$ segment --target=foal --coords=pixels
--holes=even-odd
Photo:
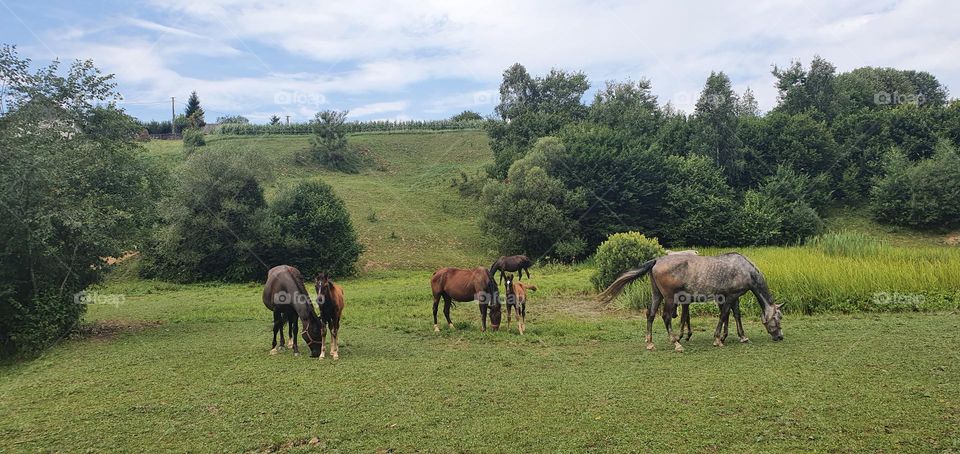
[[[517,316],[519,333],[522,335],[525,329],[525,313],[527,297],[527,290],[536,292],[537,288],[535,285],[530,285],[519,282],[514,282],[514,278],[513,274],[507,274],[505,278],[508,330],[511,322],[511,314],[515,309]]]
[[[326,272],[315,275],[314,279],[320,311],[319,317],[322,325],[329,329],[331,333],[331,341],[330,345],[331,357],[336,360],[339,356],[338,335],[341,317],[344,306],[344,300],[342,288],[331,281]],[[321,329],[321,337],[320,358],[325,358],[326,331]]]

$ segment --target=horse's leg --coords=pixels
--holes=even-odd
[[[297,350],[296,345],[295,332],[295,328],[298,317],[290,317],[287,322],[288,324],[288,334],[289,336],[287,346],[288,348],[292,348],[296,352]]]
[[[676,309],[676,303],[672,295],[664,295],[664,305],[662,316],[669,340],[674,344],[675,351],[680,352],[684,350],[679,341],[679,337],[675,336],[672,330],[672,318]]]
[[[339,322],[339,316],[337,316],[332,323],[331,330],[331,355],[334,360],[337,360],[339,357],[339,346],[338,342]]]
[[[453,329],[454,327],[451,320],[450,313],[450,309],[452,305],[452,299],[448,296],[444,296],[444,315],[448,324],[448,329]]]
[[[481,331],[484,332],[486,331],[487,307],[487,303],[480,303],[482,304],[478,304],[481,316]]]
[[[721,329],[724,328],[725,320],[728,320],[729,312],[730,308],[729,304],[724,304],[720,306],[720,319],[718,323],[717,327],[715,331],[715,337],[714,346],[723,346],[723,340],[721,337]]]
[[[277,339],[278,331],[282,337],[283,320],[282,316],[280,312],[275,310],[274,312],[273,333],[272,348],[270,352],[271,355],[276,354],[280,351],[277,348]]]
[[[524,271],[525,271],[528,278],[528,281],[530,277],[529,272],[529,268],[525,268]]]
[[[299,356],[298,336],[299,330],[298,332],[299,318],[300,317],[296,316],[290,321],[290,333],[292,348],[295,356]]]
[[[439,333],[438,320],[438,311],[439,303],[441,296],[440,294],[433,294],[433,309],[434,331]],[[445,305],[445,311],[447,310]]]
[[[321,341],[321,351],[319,357],[321,359],[325,358],[326,354],[326,347],[325,349],[326,341],[326,328],[323,321],[321,319],[320,323]]]
[[[518,325],[520,334],[523,335],[525,330],[525,308],[526,304],[523,300],[517,307],[519,323]]]
[[[741,315],[739,304],[739,298],[733,300],[732,305],[733,303],[732,309],[736,324],[737,332],[739,339],[741,343],[745,343],[749,341],[745,334],[745,331],[742,324]]]
[[[647,317],[647,323],[645,340],[646,344],[646,349],[650,351],[654,350],[655,346],[652,339],[652,327],[659,307],[663,298],[662,294],[656,285],[656,284],[651,277],[652,297],[650,305],[648,308]]]
[[[686,340],[689,341],[692,335],[692,332],[690,316],[689,304],[683,304],[681,310],[681,324],[680,331],[681,339],[684,335],[684,325],[686,328]]]

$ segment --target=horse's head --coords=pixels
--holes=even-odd
[[[771,302],[763,310],[761,314],[761,319],[766,329],[774,341],[779,341],[784,339],[781,328],[781,320],[782,316],[781,307],[784,305],[778,305]]]
[[[323,345],[323,324],[317,319],[313,319],[315,320],[306,322],[302,334],[303,340],[307,342],[307,345],[310,350],[310,357],[315,358],[320,356]]]
[[[319,273],[314,277],[315,287],[317,294],[318,303],[323,305],[324,301],[324,295],[329,293],[331,282],[328,274],[324,270],[324,272]]]
[[[499,288],[494,280],[490,280],[487,291],[487,299],[486,303],[489,311],[491,325],[491,329],[495,331],[498,330],[501,322],[502,310],[499,294]]]
[[[514,289],[513,285],[514,281],[514,275],[512,274],[508,274],[506,275],[505,276],[505,283],[506,293],[507,297],[514,293]]]

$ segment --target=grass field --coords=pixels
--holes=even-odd
[[[100,323],[105,332],[65,342],[37,359],[0,367],[0,450],[19,451],[252,451],[275,450],[297,452],[319,447],[327,451],[647,451],[653,449],[680,451],[936,451],[960,449],[960,317],[957,313],[790,316],[784,320],[785,342],[773,343],[754,316],[745,324],[752,343],[711,347],[713,318],[694,318],[695,335],[683,354],[672,353],[659,319],[654,329],[659,350],[644,352],[639,313],[598,306],[589,295],[586,268],[547,268],[534,273],[541,290],[532,296],[527,335],[504,331],[480,334],[476,305],[462,303],[453,312],[456,330],[433,334],[427,272],[384,271],[343,282],[347,297],[340,361],[269,354],[269,315],[259,302],[259,285],[176,285],[144,281],[116,282],[99,291],[126,295],[122,305],[92,305],[86,318]]]
[[[349,141],[377,155],[379,166],[356,175],[337,174],[297,162],[307,148],[307,138],[294,136],[209,136],[207,147],[256,152],[264,158],[267,196],[299,179],[323,178],[344,198],[365,247],[360,276],[341,281],[346,297],[339,361],[269,354],[271,317],[260,301],[261,284],[174,284],[136,279],[135,260],[121,266],[95,291],[111,304],[90,305],[82,334],[61,343],[39,357],[0,364],[0,452],[67,451],[381,452],[626,451],[762,452],[791,451],[960,452],[960,249],[945,247],[944,234],[893,231],[866,220],[861,213],[835,215],[827,220],[830,230],[854,230],[884,239],[884,245],[852,251],[836,238],[813,247],[739,249],[763,270],[779,303],[787,302],[783,342],[772,342],[757,317],[756,302],[744,301],[746,331],[751,343],[712,347],[716,307],[697,306],[693,337],[683,354],[673,353],[659,318],[653,328],[658,351],[644,351],[644,314],[626,307],[648,297],[648,282],[637,282],[629,297],[609,306],[596,304],[590,284],[591,264],[535,266],[526,335],[510,331],[480,333],[477,306],[463,302],[452,311],[456,329],[433,333],[429,277],[435,266],[488,264],[496,251],[478,230],[475,202],[461,199],[448,183],[461,170],[472,174],[491,159],[483,132],[464,131],[429,134],[358,134]],[[147,143],[148,154],[171,169],[183,160],[180,142]]]

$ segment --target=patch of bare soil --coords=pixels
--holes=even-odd
[[[945,241],[946,244],[950,246],[960,246],[960,233],[954,233],[946,236]]]
[[[570,296],[549,297],[549,301],[542,305],[538,305],[535,296],[531,297],[528,303],[528,309],[532,307],[544,313],[552,313],[570,315],[582,318],[598,318],[607,315],[617,314],[622,315],[631,315],[633,312],[611,305],[605,305],[588,295],[568,295]]]
[[[307,446],[314,447],[310,449],[322,449],[321,441],[317,436],[309,439],[299,439],[287,441],[279,444],[265,446],[257,449],[247,451],[247,453],[261,453],[265,454],[283,452],[296,448]]]
[[[119,257],[101,257],[101,261],[102,260],[108,265],[113,265],[124,261],[135,256],[139,255],[139,252],[135,251],[128,251],[123,253],[123,255]]]
[[[121,334],[141,331],[145,329],[156,327],[161,325],[161,321],[139,321],[117,320],[100,320],[81,324],[71,337],[79,339],[86,339],[109,340]]]

